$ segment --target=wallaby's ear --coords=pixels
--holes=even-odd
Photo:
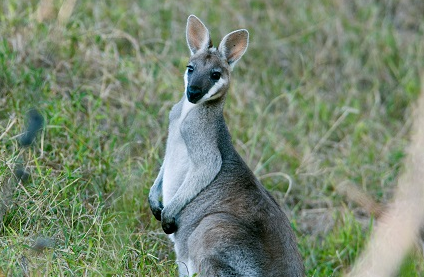
[[[196,53],[197,51],[205,49],[212,47],[212,42],[210,38],[209,32],[205,25],[194,15],[190,15],[187,20],[186,35],[187,43],[192,55]]]
[[[248,45],[249,35],[248,31],[244,29],[240,29],[242,30],[237,30],[232,32],[228,34],[224,37],[219,45],[218,49],[226,58],[231,68],[233,68],[235,64],[243,55],[247,49]]]

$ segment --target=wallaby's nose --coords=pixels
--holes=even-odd
[[[187,89],[187,97],[190,103],[195,103],[203,97],[204,93],[202,93],[202,91],[200,87],[194,86],[189,86]]]

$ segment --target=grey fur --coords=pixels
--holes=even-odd
[[[197,273],[201,276],[305,276],[302,259],[297,248],[296,239],[287,218],[273,198],[260,183],[236,151],[223,116],[223,108],[230,81],[230,72],[237,61],[244,53],[247,47],[248,35],[247,30],[239,30],[231,33],[225,37],[218,48],[213,48],[206,28],[197,17],[190,15],[187,26],[187,40],[192,54],[189,64],[191,68],[186,71],[185,78],[186,91],[182,99],[170,111],[170,122],[165,159],[149,195],[149,201],[152,212],[158,220],[162,220],[162,226],[165,232],[170,234],[175,246],[180,276],[185,276]],[[193,98],[190,103],[187,97],[191,88],[203,97]],[[212,72],[220,72],[220,80],[215,80],[212,76]],[[160,201],[163,196],[164,208]]]

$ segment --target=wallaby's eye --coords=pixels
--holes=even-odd
[[[221,75],[221,73],[219,72],[212,72],[210,77],[212,77],[210,78],[214,81],[218,81],[220,79]]]
[[[193,73],[194,69],[195,68],[191,65],[188,65],[187,67],[187,71],[189,74]]]

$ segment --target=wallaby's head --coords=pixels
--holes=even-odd
[[[191,56],[184,76],[185,86],[185,91],[188,101],[192,103],[197,104],[222,97],[228,89],[230,80],[230,73],[236,62],[240,59],[247,49],[249,34],[247,30],[243,29],[234,31],[226,35],[222,40],[217,49],[213,46],[208,29],[205,26],[196,16],[190,15],[187,22],[186,35],[188,46],[191,52]]]

